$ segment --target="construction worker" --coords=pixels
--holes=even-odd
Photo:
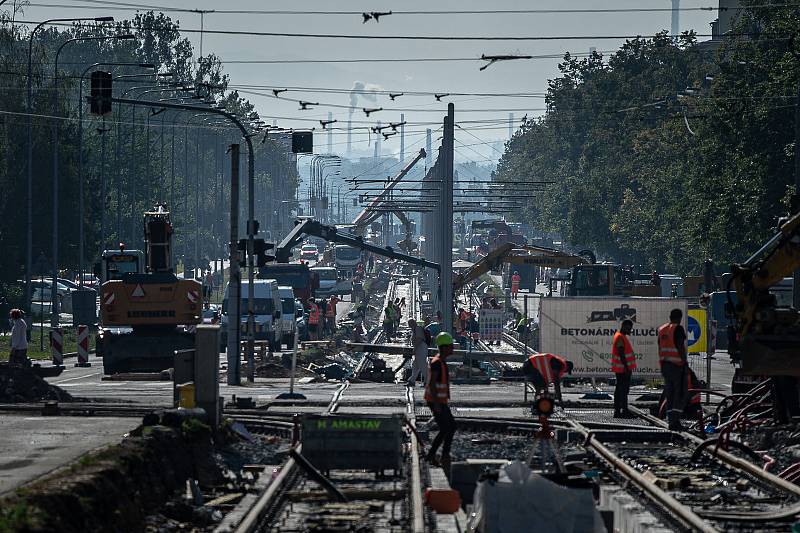
[[[427,458],[432,463],[437,464],[436,456],[439,446],[442,446],[441,463],[445,466],[449,466],[451,445],[456,429],[456,424],[449,407],[449,400],[450,396],[448,368],[446,363],[447,357],[453,353],[453,338],[448,332],[441,332],[436,337],[435,342],[439,353],[431,359],[428,371],[428,379],[425,389],[424,398],[440,431],[432,442]]]
[[[428,323],[425,328],[428,332],[431,338],[434,339],[437,337],[441,330],[442,315],[440,311],[437,311],[436,316],[436,321]]]
[[[308,301],[309,305],[308,332],[310,340],[318,340],[319,336],[320,313],[320,309],[316,302],[310,297]]]
[[[27,332],[27,324],[23,318],[24,314],[22,310],[14,308],[10,311],[9,315],[12,323],[11,334],[11,351],[9,361],[10,365],[23,366],[28,366],[27,351],[28,347]]]
[[[636,368],[636,358],[629,337],[633,328],[633,322],[627,318],[622,323],[619,331],[614,334],[612,342],[611,369],[615,375],[616,383],[614,394],[614,418],[629,418],[633,417],[628,408],[628,396],[632,373]]]
[[[561,387],[561,380],[565,374],[571,373],[574,366],[573,363],[560,356],[548,353],[541,353],[530,356],[523,364],[523,373],[533,384],[537,396],[548,392],[549,384],[553,383],[555,391],[555,396],[558,401],[562,400]]]
[[[338,304],[339,300],[336,295],[332,295],[328,300],[325,309],[325,316],[326,328],[332,336],[336,329],[336,305]]]
[[[418,377],[422,377],[423,384],[426,382],[428,362],[427,356],[428,348],[425,331],[422,323],[409,318],[408,324],[411,334],[411,342],[413,350],[413,357],[411,371],[407,386],[413,388]]]
[[[658,330],[658,348],[659,362],[664,380],[664,390],[666,397],[667,417],[670,431],[683,431],[680,421],[687,394],[687,382],[685,373],[687,366],[686,332],[680,323],[682,319],[682,310],[674,309],[670,312],[669,323],[662,325]]]
[[[512,276],[511,281],[511,288],[512,298],[516,300],[520,286],[521,278],[518,271],[515,270]]]
[[[701,393],[696,391],[688,393],[688,400],[682,414],[687,417],[697,419],[701,424],[699,429],[702,433],[703,429],[702,423],[704,415],[701,403]],[[691,368],[687,367],[686,380],[687,391],[698,388],[700,384],[699,380]],[[663,418],[665,414],[666,406],[666,395],[663,391],[659,404],[659,416]]]
[[[386,340],[389,341],[392,339],[396,313],[392,302],[388,302],[384,310],[383,322],[382,323]]]

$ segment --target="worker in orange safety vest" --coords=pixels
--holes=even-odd
[[[513,299],[517,299],[517,295],[519,290],[521,280],[521,276],[520,276],[518,271],[514,271],[511,280],[511,293]]]
[[[658,350],[659,362],[664,380],[664,390],[666,397],[667,418],[670,430],[677,431],[683,431],[680,421],[687,397],[687,383],[686,376],[687,360],[686,333],[681,323],[683,315],[681,309],[674,309],[670,312],[669,323],[662,325],[658,330]]]
[[[573,363],[560,356],[548,353],[539,353],[531,356],[524,362],[522,367],[523,373],[532,383],[536,391],[536,395],[547,393],[550,383],[554,385],[556,399],[561,401],[562,397],[561,390],[561,381],[564,375],[572,372],[574,366]]]
[[[336,325],[336,305],[338,304],[339,300],[336,295],[332,295],[328,300],[325,309],[325,322],[326,330],[331,334],[335,333]]]
[[[311,298],[308,300],[309,304],[309,309],[308,328],[309,338],[312,340],[318,340],[319,331],[320,315],[320,311],[319,307],[315,301]]]
[[[614,418],[633,418],[628,408],[628,395],[631,381],[632,373],[636,368],[636,358],[629,337],[633,328],[633,323],[630,319],[626,319],[622,323],[619,331],[615,332],[612,340],[611,369],[615,375],[616,383],[614,394]]]
[[[448,356],[453,353],[453,338],[451,334],[446,332],[440,332],[434,339],[440,353],[431,359],[428,368],[428,378],[425,388],[424,398],[440,431],[431,444],[427,457],[428,461],[435,464],[439,463],[436,458],[436,453],[440,445],[442,446],[441,464],[449,467],[450,459],[450,450],[456,428],[456,424],[448,404],[450,398],[449,377],[446,361]]]

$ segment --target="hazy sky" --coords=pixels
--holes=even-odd
[[[205,33],[202,51],[219,55],[231,77],[231,86],[264,86],[254,91],[269,93],[272,87],[304,87],[350,89],[356,80],[395,92],[419,91],[443,93],[462,92],[543,93],[548,79],[557,75],[557,59],[539,59],[498,63],[481,72],[480,61],[392,63],[275,64],[235,64],[244,60],[278,60],[408,58],[478,58],[482,54],[562,55],[565,51],[584,53],[594,46],[599,51],[614,51],[623,41],[611,39],[493,42],[377,40],[218,35]],[[512,36],[554,36],[647,35],[670,28],[670,12],[443,15],[393,15],[363,24],[361,15],[320,15],[228,14],[216,12],[205,15],[205,30],[313,33],[352,35]],[[522,98],[463,96],[436,101],[433,96],[403,96],[392,103],[387,96],[379,96],[376,102],[360,100],[358,106],[408,109],[404,118],[411,123],[432,122],[436,130],[450,100],[455,104],[456,121],[491,120],[485,124],[461,124],[472,132],[456,131],[457,160],[496,160],[500,153],[483,142],[504,141],[508,138],[508,109],[514,109],[515,118],[539,114],[544,102],[539,96]],[[408,11],[491,9],[670,8],[670,0],[558,1],[499,0],[495,2],[467,0],[437,2],[412,0],[402,2],[326,1],[283,2],[243,0],[222,3],[209,0],[166,0],[161,8],[249,10]],[[278,124],[287,127],[309,127],[332,112],[338,127],[346,127],[348,109],[320,106],[301,112],[297,103],[246,93],[266,121],[278,116]],[[116,10],[94,2],[75,0],[46,0],[51,5],[93,6],[89,9],[37,6],[34,0],[20,19],[35,20],[61,16],[93,16],[112,15],[119,19],[132,16],[134,9]],[[681,30],[693,29],[702,34],[710,33],[709,24],[716,16],[716,11],[682,11]],[[348,106],[350,95],[289,91],[280,96],[294,99]],[[402,110],[373,113],[368,119],[360,109],[353,115],[354,127],[366,128],[378,121],[399,121]],[[406,156],[424,146],[424,124],[408,125],[406,131]],[[200,29],[200,15],[175,11],[169,15],[187,29]],[[359,152],[372,153],[364,128],[353,134],[353,148]],[[346,132],[337,130],[333,136],[333,151],[345,152]],[[681,7],[713,7],[716,0],[682,0]],[[399,135],[382,143],[383,154],[399,151]],[[327,134],[315,136],[315,152],[326,152]],[[198,51],[200,42],[199,33],[185,33]],[[498,109],[490,112],[459,111],[463,110]]]

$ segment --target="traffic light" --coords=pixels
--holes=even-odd
[[[91,113],[97,115],[106,115],[112,111],[112,77],[111,73],[103,71],[96,71],[91,73],[90,110]]]
[[[292,133],[292,153],[313,153],[313,132],[309,131],[296,131]]]
[[[270,250],[275,247],[274,243],[266,242],[262,239],[254,239],[254,255],[256,259],[256,267],[263,267],[268,263],[275,260],[275,256],[266,254],[266,250]],[[246,267],[246,260],[245,260],[248,238],[238,240],[237,248],[242,254],[242,260],[240,260],[240,267]]]

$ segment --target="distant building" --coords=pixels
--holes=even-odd
[[[710,23],[712,34],[712,39],[698,43],[699,48],[710,50],[716,50],[720,45],[725,34],[730,33],[735,24],[741,10],[741,6],[739,0],[719,0],[717,19]]]

